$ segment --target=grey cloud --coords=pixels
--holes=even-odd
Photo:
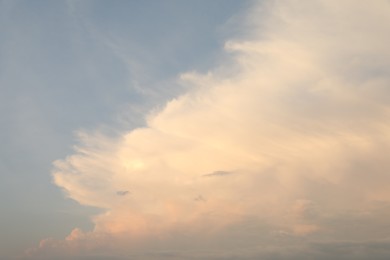
[[[119,196],[125,196],[131,193],[129,192],[131,191],[125,190],[120,190],[122,191],[118,191],[115,193]]]
[[[234,173],[233,172],[227,171],[214,171],[214,172],[202,175],[205,177],[209,177],[222,176],[230,175]]]
[[[202,195],[198,195],[194,200],[198,202],[205,202],[206,200]]]

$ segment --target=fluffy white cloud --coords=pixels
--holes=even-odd
[[[286,253],[296,260],[303,255],[324,259],[332,255],[339,259],[348,259],[355,251],[355,259],[369,255],[371,248],[388,246],[390,205],[390,164],[388,158],[390,151],[390,90],[390,3],[384,0],[364,1],[293,0],[289,1],[266,1],[255,4],[247,16],[245,37],[225,43],[230,55],[219,67],[205,75],[188,73],[181,76],[182,83],[193,86],[188,93],[168,102],[165,107],[149,114],[146,127],[133,130],[115,139],[99,135],[80,135],[81,143],[72,156],[55,162],[54,183],[64,189],[69,197],[83,204],[105,209],[105,213],[93,217],[95,229],[87,233],[75,228],[64,241],[44,240],[39,247],[30,251],[31,256],[57,255],[66,257],[97,256],[106,257],[135,256],[139,259],[231,259],[269,259],[285,259]],[[390,256],[390,251],[381,250],[376,259]]]

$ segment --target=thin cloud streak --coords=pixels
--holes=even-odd
[[[105,213],[94,217],[95,230],[87,232],[76,229],[64,240],[43,240],[39,247],[29,251],[31,257],[56,256],[82,256],[110,254],[120,257],[132,255],[138,259],[160,259],[165,255],[169,259],[260,259],[303,259],[363,259],[369,255],[371,259],[385,259],[390,253],[386,248],[390,234],[387,230],[390,214],[389,165],[387,155],[390,150],[389,113],[390,54],[389,47],[390,5],[388,1],[266,1],[255,4],[246,19],[250,29],[243,38],[226,42],[226,50],[230,56],[217,68],[204,75],[189,73],[181,75],[181,81],[192,89],[187,93],[168,102],[164,108],[154,111],[147,116],[147,126],[125,133],[117,139],[96,135],[82,135],[80,144],[73,155],[55,162],[54,181],[71,198],[82,204],[105,209]],[[117,192],[130,190],[132,195],[123,196]]]

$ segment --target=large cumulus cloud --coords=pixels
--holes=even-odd
[[[94,229],[88,232],[76,229],[63,241],[44,239],[39,247],[30,251],[31,256],[93,257],[134,256],[138,259],[257,259],[285,259],[289,255],[291,259],[330,259],[358,259],[369,255],[382,259],[390,256],[388,249],[390,204],[390,165],[388,155],[390,151],[390,48],[390,3],[384,0],[372,1],[297,1],[260,1],[247,13],[243,37],[226,42],[227,56],[218,67],[206,74],[185,73],[179,77],[182,83],[190,86],[189,92],[168,102],[164,108],[153,111],[148,115],[146,127],[123,133],[119,138],[111,138],[97,134],[80,134],[81,143],[73,155],[55,162],[54,181],[71,198],[82,204],[104,209],[104,213],[93,217]]]

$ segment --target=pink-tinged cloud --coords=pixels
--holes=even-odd
[[[204,75],[189,73],[181,75],[181,82],[192,87],[189,92],[168,102],[164,108],[149,113],[146,127],[126,132],[117,138],[88,134],[80,134],[81,143],[72,155],[54,163],[54,181],[69,197],[82,204],[102,208],[105,212],[92,218],[95,228],[87,232],[76,229],[64,240],[43,240],[38,248],[31,251],[32,257],[50,256],[79,257],[83,256],[132,257],[139,259],[209,259],[269,259],[285,259],[286,254],[297,260],[303,255],[320,259],[339,254],[335,259],[358,259],[368,255],[373,246],[388,245],[390,217],[390,89],[390,3],[384,0],[372,1],[293,0],[289,1],[265,1],[255,4],[246,17],[246,35],[226,43],[227,57],[218,68]],[[390,256],[390,251],[382,250],[380,257]]]

